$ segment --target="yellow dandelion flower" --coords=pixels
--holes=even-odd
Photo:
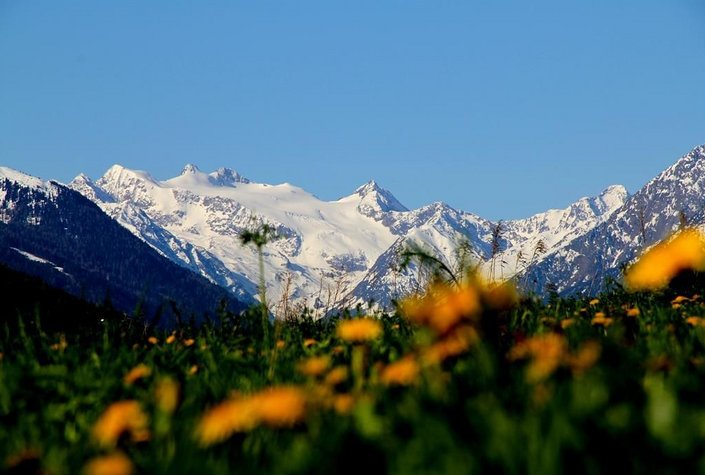
[[[166,377],[159,380],[155,388],[155,400],[157,408],[166,413],[172,413],[175,411],[178,404],[179,396],[179,384],[170,377]]]
[[[596,298],[589,301],[589,305],[594,306],[599,304],[600,302],[600,300]]]
[[[300,362],[297,366],[298,371],[305,376],[314,377],[322,375],[328,368],[330,364],[330,358],[323,356],[314,357],[308,358]]]
[[[304,347],[308,348],[318,343],[317,342],[315,339],[312,338],[308,338],[304,340],[303,345]]]
[[[566,329],[574,325],[575,321],[576,320],[572,318],[568,318],[560,321],[561,328],[565,330]]]
[[[165,340],[167,344],[172,344],[176,340],[176,336],[173,334],[172,334]]]
[[[614,321],[613,318],[607,317],[606,316],[604,312],[597,312],[591,321],[592,326],[593,325],[600,325],[604,327],[608,327],[612,325]]]
[[[426,364],[436,364],[453,357],[458,356],[468,351],[469,348],[479,340],[479,336],[474,328],[467,326],[461,326],[446,336],[442,339],[423,349],[421,353],[421,359]]]
[[[338,414],[343,415],[349,414],[353,409],[355,405],[355,398],[350,394],[339,394],[334,396],[333,401],[333,408]]]
[[[137,381],[144,378],[148,377],[151,373],[151,369],[147,366],[143,364],[139,364],[133,368],[124,376],[123,380],[124,384],[128,385],[132,385]]]
[[[131,437],[133,441],[139,441],[146,440],[149,436],[147,429],[148,419],[138,402],[134,400],[126,400],[113,403],[107,408],[94,425],[92,429],[92,436],[101,446],[114,446],[123,434],[127,434]]]
[[[284,349],[286,346],[286,342],[283,340],[278,340],[276,343],[276,348],[279,349]]]
[[[626,315],[629,317],[637,317],[640,315],[640,311],[638,308],[634,307],[635,308],[629,308],[627,311]]]
[[[381,373],[380,380],[386,386],[397,385],[406,386],[414,384],[417,380],[420,372],[420,366],[414,358],[407,356],[385,367]]]
[[[685,320],[687,324],[692,326],[694,327],[699,326],[703,326],[705,325],[705,321],[702,317],[692,316],[691,317],[687,317]]]
[[[336,331],[337,336],[341,339],[353,343],[359,343],[376,339],[382,334],[382,327],[379,321],[371,318],[358,318],[360,319],[348,320],[339,321]]]
[[[198,365],[193,365],[189,368],[188,373],[190,375],[195,375],[199,370],[199,369]]]
[[[676,304],[672,304],[671,307],[676,310],[681,308],[682,306],[681,304],[677,303]]]
[[[195,340],[191,338],[184,340],[183,343],[184,346],[189,347],[195,344]]]
[[[690,300],[689,298],[685,296],[680,295],[676,297],[670,302],[673,304],[678,304],[689,301]]]
[[[324,381],[326,385],[331,386],[335,386],[345,381],[348,377],[348,371],[347,367],[343,366],[337,366],[330,371],[326,376]]]
[[[514,360],[532,358],[526,372],[526,377],[529,382],[539,382],[548,378],[560,365],[567,353],[568,348],[567,343],[564,337],[556,333],[547,333],[524,340],[513,347],[508,354],[509,359]]]
[[[132,462],[123,454],[118,452],[113,454],[97,457],[92,459],[84,466],[83,471],[84,475],[130,475],[134,473],[134,468]]]
[[[259,418],[265,425],[276,428],[281,427],[290,427],[303,420],[305,415],[306,401],[306,397],[302,390],[294,386],[281,386],[266,389],[258,394],[254,396],[256,403],[257,411]]]
[[[464,318],[472,318],[480,313],[481,307],[479,291],[473,285],[465,284],[458,288],[454,288],[441,284],[436,284],[430,288],[425,297],[413,296],[408,298],[401,302],[400,309],[403,315],[412,322],[429,327],[441,334],[445,333],[455,326]]]
[[[153,345],[154,345],[158,344],[159,340],[154,336],[150,336],[148,339],[148,342]]]
[[[255,428],[258,422],[257,403],[254,399],[248,398],[238,398],[236,399],[228,400],[210,409],[203,415],[196,428],[196,437],[200,444],[204,446],[209,446],[222,441],[228,438],[233,434],[239,432],[245,432]]]
[[[687,229],[679,233],[671,239],[658,244],[642,255],[640,259],[627,270],[624,280],[627,288],[633,291],[646,290],[657,290],[666,286],[680,272],[687,269],[699,271],[705,270],[705,242],[701,234],[697,230]]]

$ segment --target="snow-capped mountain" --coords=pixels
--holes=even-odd
[[[299,303],[313,307],[322,314],[338,306],[366,305],[372,300],[385,308],[395,298],[417,287],[419,278],[417,268],[398,269],[398,254],[410,241],[420,244],[452,266],[456,263],[454,254],[460,242],[466,241],[475,261],[490,260],[495,223],[439,202],[410,211],[388,191],[372,180],[337,201],[323,201],[303,189],[287,183],[272,185],[251,182],[231,169],[223,168],[206,174],[193,165],[187,165],[179,176],[161,182],[147,173],[115,165],[95,182],[81,174],[69,185],[96,203],[109,215],[165,256],[241,296],[255,296],[258,269],[256,248],[242,246],[238,238],[242,232],[264,222],[274,228],[279,237],[264,248],[268,301],[275,303],[274,314],[280,314],[275,302]],[[543,253],[533,256],[534,260],[559,248],[603,222],[612,212],[623,204],[627,194],[623,187],[613,186],[594,198],[584,198],[563,210],[553,210],[522,220],[504,222],[492,264],[483,264],[484,272],[507,277],[533,263],[530,259],[540,240]]]
[[[169,304],[166,309],[162,304],[172,302],[186,315],[193,313],[197,317],[216,310],[220,300],[224,298],[231,303],[230,308],[236,311],[244,307],[222,289],[162,256],[108,216],[91,201],[76,191],[56,182],[43,180],[0,166],[0,263],[20,272],[38,277],[51,286],[61,289],[95,303],[101,302],[109,295],[112,304],[122,312],[132,313],[139,304],[147,318],[152,318],[159,311],[163,317],[162,323],[169,324],[169,317],[177,317]],[[94,188],[94,197],[108,198],[99,189]],[[161,236],[161,230],[155,228],[154,233]]]
[[[705,228],[705,146],[698,146],[649,182],[599,225],[552,252],[548,252],[542,260],[530,266],[520,278],[527,288],[540,292],[550,283],[561,294],[593,294],[602,290],[607,277],[619,279],[621,267],[631,262],[645,249],[660,241],[679,228],[684,220],[687,224]]]

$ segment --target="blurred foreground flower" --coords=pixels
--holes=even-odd
[[[421,358],[424,363],[429,364],[438,364],[448,359],[462,354],[469,350],[472,345],[479,341],[479,336],[477,332],[473,327],[467,326],[461,326],[438,341],[426,347],[421,350]]]
[[[687,270],[701,271],[705,269],[705,241],[699,231],[691,229],[685,229],[672,238],[656,245],[643,254],[640,259],[627,270],[624,280],[626,287],[632,291],[649,290],[658,290],[666,287],[669,283],[679,272]]]
[[[307,399],[303,391],[295,386],[282,386],[268,388],[249,396],[235,398],[224,402],[206,412],[199,423],[196,430],[196,437],[202,446],[212,445],[226,439],[235,433],[249,431],[260,425],[264,425],[274,428],[280,428],[291,427],[304,419]]]
[[[371,318],[361,318],[357,319],[339,321],[336,332],[339,338],[348,342],[355,343],[360,343],[376,339],[382,334],[382,326],[379,321]]]
[[[516,360],[530,358],[531,360],[526,372],[526,377],[529,382],[538,382],[548,378],[560,365],[567,353],[568,348],[566,340],[562,335],[555,333],[549,333],[535,336],[522,341],[513,347],[508,354],[509,360]]]
[[[323,356],[317,356],[308,358],[300,362],[297,366],[298,371],[305,376],[314,377],[322,375],[328,368],[330,364],[330,358]]]
[[[126,434],[134,441],[143,441],[149,439],[149,433],[147,429],[148,419],[137,400],[126,400],[113,403],[107,408],[94,425],[92,431],[93,438],[102,446],[115,446],[122,435]]]
[[[531,337],[516,344],[510,351],[508,355],[509,360],[531,359],[526,371],[526,380],[531,383],[540,383],[548,378],[560,367],[566,367],[572,370],[574,375],[580,375],[595,365],[601,356],[601,345],[595,341],[587,341],[573,353],[569,350],[567,341],[563,335],[556,333],[548,333]]]
[[[119,452],[113,454],[94,458],[85,465],[83,472],[86,475],[130,475],[135,471],[132,462],[123,454]]]
[[[380,378],[381,382],[385,385],[395,385],[406,386],[414,384],[417,380],[420,372],[420,368],[415,358],[407,356],[390,364],[383,369]]]
[[[133,368],[124,376],[123,380],[124,384],[129,385],[133,384],[140,379],[147,377],[151,374],[151,369],[147,366],[143,364],[139,364]]]
[[[401,311],[405,317],[415,323],[430,327],[440,334],[445,333],[458,324],[464,318],[470,318],[476,316],[481,311],[480,295],[477,289],[471,284],[464,284],[456,289],[444,284],[434,284],[423,297],[413,296],[406,299],[401,303]]]

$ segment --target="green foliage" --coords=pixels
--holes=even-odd
[[[425,369],[411,388],[377,384],[381,368],[426,344],[427,335],[400,315],[382,315],[383,336],[363,347],[347,344],[336,337],[336,320],[315,321],[308,315],[278,324],[278,344],[265,342],[258,307],[238,317],[221,308],[220,324],[184,325],[172,333],[152,333],[126,317],[58,331],[29,305],[18,319],[6,319],[0,331],[0,465],[7,470],[32,463],[51,474],[78,474],[88,460],[107,451],[94,442],[90,430],[109,404],[130,398],[141,402],[150,420],[151,438],[143,443],[121,439],[117,446],[132,460],[140,473],[421,473],[646,473],[701,472],[705,465],[705,329],[691,316],[705,317],[703,301],[692,294],[672,305],[670,294],[627,294],[617,288],[594,303],[578,299],[553,299],[550,304],[527,298],[510,311],[483,317],[481,340],[468,352]],[[193,431],[204,412],[237,391],[246,394],[270,385],[294,384],[313,391],[321,383],[296,371],[300,360],[315,355],[329,356],[333,365],[360,366],[365,382],[359,401],[349,414],[320,409],[308,411],[305,421],[291,428],[256,428],[204,449],[196,442]],[[563,364],[541,381],[529,382],[526,371],[532,360],[509,359],[510,351],[528,337],[559,334],[574,355],[590,341],[600,345],[599,360],[580,371]],[[154,399],[156,384],[166,376],[180,384],[179,404],[173,416],[160,413]],[[138,363],[151,368],[151,374],[127,385],[122,378]],[[347,379],[335,389],[342,393],[355,392],[357,382]],[[595,324],[600,315],[610,319],[608,324]],[[278,351],[273,369],[271,352]]]

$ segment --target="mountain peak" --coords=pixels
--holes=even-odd
[[[41,179],[31,175],[6,167],[0,166],[0,179],[3,178],[21,185],[37,189],[41,188],[45,188],[45,183]]]
[[[372,192],[382,192],[387,190],[382,189],[374,179],[370,179],[369,181],[362,185],[357,188],[354,193],[355,193],[361,196],[364,196]]]
[[[184,167],[181,172],[180,175],[184,175],[193,174],[200,172],[199,168],[196,165],[189,163],[184,166]]]
[[[361,199],[361,206],[365,208],[370,208],[385,212],[392,211],[408,211],[408,209],[402,204],[387,190],[379,186],[375,180],[371,180],[366,183],[355,190],[354,194],[357,194]]]
[[[209,181],[213,184],[219,186],[234,186],[238,183],[250,183],[250,180],[246,178],[241,175],[236,171],[230,168],[220,167],[214,172],[209,175]]]

